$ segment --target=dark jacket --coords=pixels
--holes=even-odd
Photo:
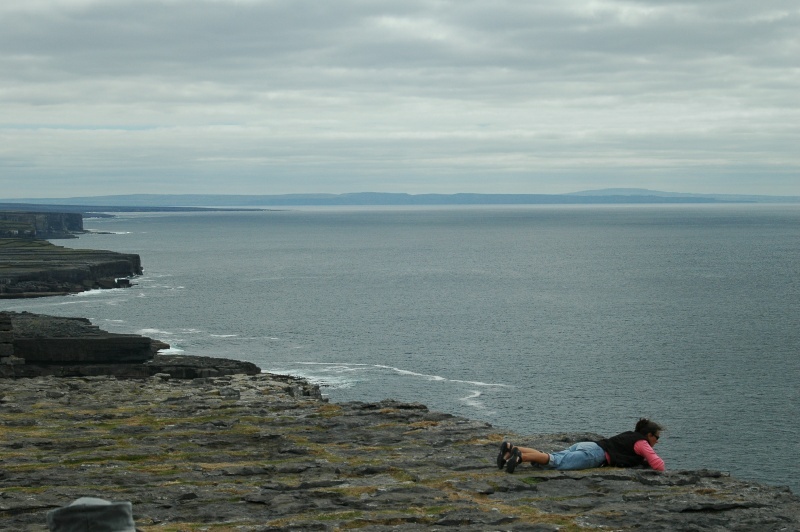
[[[609,461],[608,465],[616,467],[633,467],[645,465],[645,459],[634,452],[633,448],[636,442],[642,440],[646,440],[646,436],[634,431],[628,431],[606,439],[600,440],[596,442],[606,453]]]

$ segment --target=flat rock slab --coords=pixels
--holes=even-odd
[[[340,530],[494,530],[539,531],[596,529],[609,530],[800,530],[800,500],[787,489],[744,482],[714,471],[678,471],[663,473],[608,468],[564,473],[524,466],[511,475],[497,469],[494,461],[502,437],[491,425],[428,410],[424,405],[393,402],[331,404],[320,398],[317,388],[293,377],[259,374],[176,380],[163,375],[140,380],[118,380],[113,377],[34,378],[0,381],[0,530],[45,531],[45,513],[85,495],[132,503],[137,527],[144,531],[235,530],[239,531]],[[545,448],[558,448],[587,434],[545,436],[514,436],[517,442]]]

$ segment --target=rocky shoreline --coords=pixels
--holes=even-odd
[[[130,278],[143,273],[140,255],[98,250],[70,249],[55,245],[45,240],[14,238],[0,238],[0,299],[42,297],[71,294],[99,288],[118,288],[130,286]]]
[[[538,531],[599,529],[620,530],[736,530],[759,531],[800,530],[800,500],[787,489],[741,481],[715,471],[668,471],[604,468],[566,474],[525,466],[510,475],[496,468],[495,457],[502,438],[550,450],[596,435],[578,434],[527,436],[502,433],[488,424],[428,410],[424,405],[393,402],[331,404],[321,397],[318,388],[290,376],[259,374],[176,380],[165,373],[144,379],[118,379],[114,377],[40,377],[2,381],[0,407],[0,530],[45,531],[45,513],[85,495],[132,503],[137,527],[143,531],[436,530],[495,530]]]
[[[84,318],[55,317],[24,312],[0,312],[0,378],[30,378],[42,376],[71,377],[102,376],[114,376],[120,378],[144,378],[160,374],[166,374],[173,378],[187,379],[237,374],[253,375],[260,373],[260,369],[252,363],[217,358],[182,355],[178,356],[158,354],[160,350],[170,348],[168,344],[141,335],[109,333],[100,329]]]

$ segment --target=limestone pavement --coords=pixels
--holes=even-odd
[[[333,404],[322,398],[317,387],[291,377],[267,374],[178,379],[161,374],[143,379],[118,379],[110,376],[6,379],[0,382],[0,530],[45,531],[45,512],[84,496],[132,502],[137,527],[142,531],[445,530],[632,530],[757,531],[800,530],[800,500],[787,489],[743,482],[716,471],[656,471],[603,468],[581,472],[561,473],[521,465],[512,476],[496,468],[495,457],[503,437],[548,451],[594,435],[579,434],[538,436],[504,435],[489,424],[428,410],[424,405],[391,401]]]

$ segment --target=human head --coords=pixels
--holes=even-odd
[[[652,435],[655,441],[657,441],[661,431],[663,430],[662,426],[657,423],[646,418],[640,418],[636,424],[635,429],[636,432],[645,436],[649,436]]]

